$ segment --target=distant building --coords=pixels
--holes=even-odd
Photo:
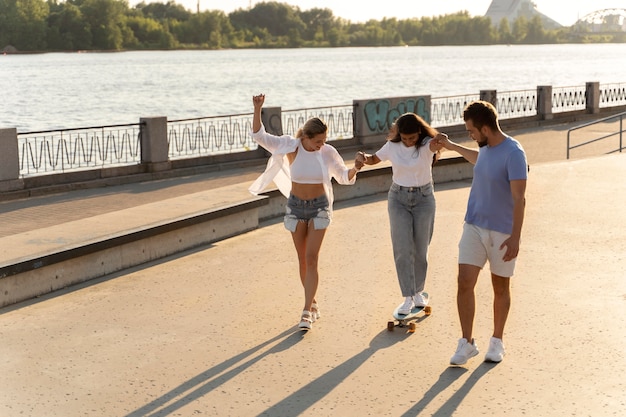
[[[485,15],[491,19],[492,25],[497,26],[503,18],[506,18],[511,25],[517,18],[522,16],[529,20],[536,16],[541,18],[544,28],[549,29],[561,28],[563,26],[549,17],[543,14],[536,9],[536,4],[529,0],[493,0],[490,5]]]
[[[603,9],[590,13],[582,18],[577,22],[577,26],[585,28],[591,31],[600,33],[605,32],[626,32],[626,9]]]

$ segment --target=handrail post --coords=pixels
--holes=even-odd
[[[622,138],[624,135],[624,115],[621,115],[619,118],[619,152],[622,153],[623,145],[622,147],[623,141],[622,143]]]
[[[598,114],[600,111],[600,82],[586,82],[586,109],[587,113],[592,114]]]
[[[171,168],[171,164],[168,154],[169,148],[167,130],[167,117],[148,117],[144,118],[140,118],[141,142],[141,163],[144,164],[149,172],[154,172],[167,170]]]
[[[571,128],[567,133],[567,146],[566,155],[566,159],[570,159],[570,138]]]
[[[480,90],[479,94],[480,100],[485,101],[490,103],[499,111],[497,103],[497,90]]]
[[[537,86],[537,113],[541,120],[549,120],[553,119],[552,104],[552,86]]]
[[[283,135],[282,116],[282,111],[281,107],[267,107],[262,109],[261,118],[267,132],[277,136]]]
[[[17,128],[2,128],[0,131],[0,182],[5,181],[17,180],[19,177],[19,157],[17,133]]]

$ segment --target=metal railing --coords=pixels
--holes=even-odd
[[[431,117],[430,124],[434,127],[440,127],[461,124],[463,123],[462,114],[463,110],[467,104],[480,98],[478,94],[472,95],[461,95],[436,98],[431,98]]]
[[[602,108],[617,106],[622,105],[626,105],[626,83],[619,83],[617,84],[610,84],[600,85],[600,101],[599,106]]]
[[[140,164],[140,124],[124,124],[103,126],[32,132],[18,134],[19,168],[21,176],[56,173],[113,166]]]
[[[623,138],[625,130],[624,129],[624,118],[626,118],[626,112],[624,112],[575,127],[568,130],[567,137],[567,159],[570,159],[571,150],[598,143],[617,136],[619,139],[619,144],[617,149],[612,149],[604,152],[607,154],[622,152],[624,148],[624,143]],[[573,145],[571,143],[571,133],[577,131],[597,126],[598,124],[605,123],[611,123],[614,122],[618,122],[618,126],[617,131],[606,134],[602,133],[601,136]]]
[[[500,119],[523,117],[533,116],[537,114],[537,89],[531,90],[522,90],[498,93],[496,107],[498,111],[498,115]]]
[[[553,89],[552,98],[552,112],[557,113],[569,111],[584,110],[586,107],[587,102],[585,86],[574,86],[572,87],[562,87]]]
[[[286,110],[282,112],[282,119],[283,133],[288,135],[295,136],[299,128],[309,119],[313,117],[317,117],[325,121],[328,127],[327,137],[328,141],[354,138],[353,117],[353,106],[351,105],[344,105],[291,110]]]
[[[40,175],[77,170],[137,164],[141,163],[141,124],[128,124],[22,133],[18,133],[19,171],[20,177]],[[168,156],[172,159],[179,159],[251,151],[259,147],[249,136],[252,123],[252,113],[175,120],[167,121]],[[329,127],[328,137],[330,141],[354,138],[354,113],[353,105],[343,105],[281,111],[281,119],[284,133],[293,136],[306,120],[314,116],[322,118]],[[497,93],[496,105],[501,119],[537,116],[538,90],[530,89]],[[479,93],[435,98],[431,99],[431,123],[435,128],[463,124],[462,111],[469,102],[480,99]],[[587,107],[586,86],[554,88],[552,94],[552,112],[577,111]],[[600,85],[600,107],[626,105],[626,83]]]
[[[252,113],[232,115],[185,119],[168,121],[168,154],[171,159],[175,159],[204,156],[247,151],[257,149],[258,145],[251,138],[249,134],[252,124]]]

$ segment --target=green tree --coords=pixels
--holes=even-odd
[[[514,37],[511,31],[511,27],[507,18],[502,18],[498,26],[498,42],[502,44],[510,44],[514,42]]]
[[[421,20],[414,18],[410,19],[402,20],[398,22],[398,30],[405,44],[414,46],[419,45],[422,37],[423,26]]]
[[[192,15],[186,22],[179,22],[171,27],[179,42],[186,44],[193,44],[208,48],[217,49],[229,46],[229,40],[233,30],[232,26],[227,16],[221,11],[209,11]]]
[[[349,45],[349,36],[346,31],[339,27],[334,27],[329,30],[327,37],[330,47],[343,47]]]
[[[126,25],[132,30],[134,37],[137,41],[140,48],[155,49],[168,49],[176,46],[176,41],[172,34],[159,22],[153,19],[139,16],[132,16],[127,18]]]
[[[135,9],[141,11],[145,17],[154,19],[160,22],[175,20],[183,22],[189,20],[193,14],[181,5],[177,4],[173,1],[169,1],[166,3],[154,3],[146,4],[144,1],[136,5]]]
[[[262,2],[256,4],[252,9],[248,10],[239,9],[233,12],[228,15],[235,31],[243,32],[247,34],[247,41],[251,42],[259,46],[289,46],[289,42],[288,37],[293,36],[297,32],[300,38],[305,31],[305,25],[299,16],[300,8],[276,2]]]
[[[466,40],[465,44],[477,45],[490,44],[494,43],[496,39],[496,33],[495,28],[492,27],[490,18],[482,16],[484,17],[475,17],[469,18],[467,31],[466,32]]]
[[[451,15],[441,16],[435,19],[441,21],[442,31],[437,36],[440,44],[445,44],[462,45],[468,43],[468,36],[474,36],[469,29],[470,23],[467,13],[460,13]]]
[[[79,8],[75,5],[68,2],[58,3],[55,1],[49,1],[50,10],[50,14],[48,18],[48,36],[47,34],[48,48],[55,50],[86,50],[92,48],[92,39],[88,24],[85,21]]]
[[[16,38],[17,23],[16,14],[16,0],[0,0],[0,49],[10,45],[13,46]]]
[[[169,49],[182,47],[201,48],[289,47],[425,45],[468,45],[504,43],[621,42],[625,42],[626,35],[597,35],[578,26],[556,29],[543,28],[544,22],[537,16],[521,16],[513,22],[503,19],[496,28],[487,17],[470,17],[467,11],[434,17],[372,20],[364,23],[355,23],[333,16],[331,9],[315,8],[303,11],[296,7],[275,1],[260,2],[250,9],[239,9],[226,16],[221,10],[195,13],[172,1],[147,3],[143,1],[130,10],[127,0],[0,0],[0,47],[11,45],[21,50],[56,50],[101,49],[109,50],[158,48]]]
[[[528,31],[528,22],[526,18],[521,16],[514,20],[513,26],[513,30],[512,32],[515,43],[522,43],[526,38]]]
[[[79,7],[86,21],[89,25],[93,38],[93,47],[97,49],[110,50],[120,50],[124,47],[125,12],[129,9],[126,0],[84,0]]]
[[[331,10],[327,9],[314,8],[309,10],[301,12],[299,15],[301,20],[304,24],[301,36],[304,39],[308,41],[314,41],[317,45],[329,41],[329,33],[332,28],[335,27],[335,19]]]
[[[41,0],[0,0],[0,48],[10,44],[19,50],[30,51],[45,50],[47,47],[46,37],[47,27],[47,19],[49,12],[48,4]]]
[[[388,46],[397,46],[403,44],[402,37],[398,29],[398,20],[395,18],[383,18],[379,24],[383,32],[381,41],[381,45]]]
[[[430,18],[423,18],[422,23],[423,31],[422,29],[421,44],[424,45],[438,45],[443,44],[440,37],[442,32],[440,25],[440,19]]]
[[[363,24],[353,24],[350,29],[350,42],[351,46],[382,46],[384,41],[384,31],[378,22],[372,19]]]
[[[535,16],[527,23],[527,28],[526,35],[523,40],[523,43],[532,44],[538,44],[543,43],[546,37],[545,31],[542,24],[540,16]]]

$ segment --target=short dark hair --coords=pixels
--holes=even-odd
[[[484,125],[495,131],[499,129],[498,117],[498,113],[494,105],[486,101],[479,100],[472,102],[466,106],[463,112],[463,117],[464,121],[472,120],[473,125],[480,130]]]

